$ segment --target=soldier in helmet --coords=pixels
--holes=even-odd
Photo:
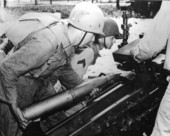
[[[109,17],[105,17],[105,20],[104,27],[103,31],[105,35],[104,36],[100,35],[98,39],[101,46],[102,46],[108,49],[111,49],[112,46],[115,41],[115,39],[117,39],[121,38],[121,34],[119,33],[119,29],[117,24],[113,19]]]
[[[104,48],[109,49],[113,46],[116,39],[120,39],[121,37],[117,23],[115,22],[113,18],[109,17],[105,17],[104,22],[104,26],[103,31],[105,35],[104,36],[98,35],[95,36],[95,40],[94,40],[86,45],[86,46],[82,48],[78,48],[76,51],[76,53],[71,60],[71,65],[74,71],[78,74],[80,78],[83,78],[84,74],[86,73],[89,66],[94,64],[96,60],[100,55],[99,56],[99,51],[103,49]],[[66,115],[69,116],[76,112],[78,110],[84,107],[85,103],[83,102],[71,108],[66,111]],[[60,91],[63,89],[65,89],[65,83],[62,82],[62,86],[58,80],[57,85],[61,87],[56,87],[56,90]]]
[[[60,21],[53,17],[46,15],[42,15],[41,13],[27,14],[24,15],[20,18],[10,27],[6,33],[7,37],[14,46],[14,52],[9,56],[3,60],[0,66],[0,110],[0,135],[5,136],[17,136],[22,135],[22,131],[18,127],[17,122],[24,129],[27,125],[28,121],[24,117],[22,113],[21,107],[31,103],[27,103],[27,99],[31,99],[33,102],[35,92],[39,90],[43,84],[46,88],[40,89],[48,92],[42,92],[44,98],[54,94],[54,89],[49,89],[51,84],[51,80],[49,78],[53,73],[59,69],[59,72],[55,72],[55,77],[62,72],[62,67],[69,64],[68,62],[78,47],[82,47],[91,41],[95,34],[104,35],[103,31],[104,21],[104,17],[102,12],[99,7],[91,3],[83,2],[78,4],[74,7],[66,24]],[[75,79],[76,75],[68,77],[70,82]],[[74,74],[74,71],[70,68],[66,71]],[[83,80],[80,80],[79,83],[83,83]],[[69,79],[72,77],[74,79]],[[39,85],[37,88],[37,83]]]
[[[103,31],[105,35],[96,35],[95,38],[94,42],[91,42],[86,45],[87,46],[83,48],[79,48],[77,52],[73,58],[72,57],[71,63],[73,68],[76,72],[82,78],[83,76],[86,72],[89,65],[94,64],[96,60],[99,55],[99,51],[103,49],[103,48],[110,49],[112,49],[111,48],[115,42],[116,39],[120,39],[121,37],[117,23],[112,19],[114,18],[109,17],[105,17],[104,20],[104,26]]]

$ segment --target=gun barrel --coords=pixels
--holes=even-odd
[[[102,85],[113,78],[113,75],[109,75],[111,76],[106,76],[93,79],[92,79],[88,81],[83,83],[76,87],[71,90],[66,91],[59,94],[57,94],[41,101],[37,103],[36,103],[24,108],[22,111],[23,112],[23,116],[28,120],[33,120],[38,118],[45,114],[55,110],[55,111],[59,111],[60,110],[69,104],[73,103],[72,102],[81,100],[81,98],[89,94],[92,90],[93,89]]]

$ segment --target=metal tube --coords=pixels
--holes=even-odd
[[[49,112],[54,110],[55,109],[60,109],[63,105],[67,105],[69,103],[73,101],[73,98],[70,91],[66,91],[68,92],[64,92],[60,94],[52,96],[48,98],[36,103],[24,108],[23,111],[23,116],[28,120],[33,120],[39,118],[40,116],[45,114]]]
[[[54,110],[58,110],[58,111],[62,108],[75,101],[81,100],[81,98],[85,96],[91,92],[92,90],[93,89],[102,85],[113,78],[114,76],[112,75],[108,75],[110,76],[101,77],[89,80],[89,81],[83,83],[76,87],[71,90],[69,90],[65,92],[60,93],[43,100],[39,102],[24,108],[22,111],[23,112],[23,116],[28,120],[33,120],[38,118],[45,114],[50,112]]]

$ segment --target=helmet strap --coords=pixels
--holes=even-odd
[[[79,47],[79,46],[82,42],[87,34],[87,33],[86,31],[79,43],[75,46],[74,45],[75,53]]]
[[[87,32],[85,32],[85,33],[80,41],[77,45],[78,48],[79,46],[82,42],[87,34]]]
[[[104,37],[104,46],[107,50],[106,41],[106,37]]]

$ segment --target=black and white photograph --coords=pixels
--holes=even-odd
[[[170,0],[0,0],[0,136],[170,136],[170,40]]]

